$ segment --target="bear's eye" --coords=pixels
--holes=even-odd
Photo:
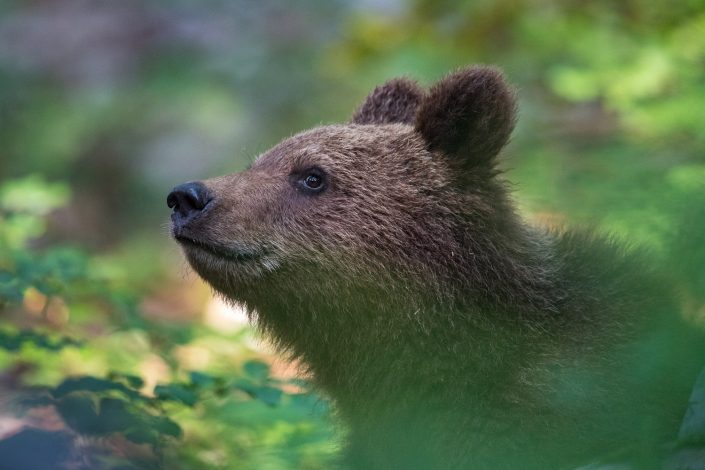
[[[308,189],[311,189],[316,190],[320,188],[322,184],[322,179],[319,175],[313,174],[309,174],[304,178],[303,183]]]
[[[324,190],[326,183],[325,173],[320,168],[315,167],[299,172],[294,172],[290,177],[292,182],[297,189],[310,193],[318,193]]]

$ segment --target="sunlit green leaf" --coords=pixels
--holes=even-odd
[[[67,187],[64,183],[49,183],[38,175],[31,175],[22,179],[12,180],[4,182],[0,187],[0,208],[9,211],[26,212],[31,214],[42,215],[67,203],[70,193]]]

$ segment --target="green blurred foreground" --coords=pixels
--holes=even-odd
[[[560,2],[553,0],[503,0],[490,2],[384,1],[359,2],[308,0],[289,6],[283,3],[167,1],[81,2],[62,0],[53,2],[0,1],[0,377],[0,468],[180,468],[330,468],[344,433],[331,425],[326,401],[312,394],[307,384],[244,323],[243,314],[226,309],[191,274],[168,235],[165,195],[178,182],[243,169],[259,152],[292,133],[323,122],[345,121],[371,87],[395,75],[409,75],[427,83],[459,65],[481,62],[499,65],[520,90],[520,124],[505,157],[517,198],[528,219],[546,225],[587,224],[651,251],[655,260],[676,279],[683,299],[683,313],[698,326],[705,316],[705,1]],[[705,439],[705,424],[694,419],[685,452],[696,453]]]

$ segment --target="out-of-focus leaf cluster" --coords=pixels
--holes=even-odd
[[[333,456],[332,432],[325,419],[325,407],[312,397],[298,381],[270,377],[270,365],[257,359],[245,360],[239,373],[236,369],[227,375],[216,375],[203,370],[179,371],[173,356],[173,345],[188,343],[194,335],[193,326],[161,324],[143,316],[136,293],[114,283],[92,267],[100,262],[83,251],[55,245],[36,247],[34,242],[44,234],[49,213],[67,203],[69,195],[64,185],[47,183],[36,176],[0,184],[1,225],[0,301],[3,311],[0,328],[0,390],[12,398],[14,412],[25,419],[25,429],[0,440],[0,460],[24,468],[175,468],[184,457],[197,467],[208,464],[216,468],[237,461],[245,468],[258,468],[259,464],[280,460],[286,466],[311,460],[313,467],[320,467]],[[173,363],[172,381],[147,384],[138,365],[149,354],[161,356],[161,362]],[[117,343],[95,341],[90,332],[101,324],[100,335],[115,335]],[[265,453],[248,447],[261,434],[268,442]],[[58,303],[67,317],[52,317],[52,305]],[[39,457],[30,448],[36,445],[53,449]],[[94,365],[70,363],[90,355]],[[180,450],[178,442],[185,440],[195,447]],[[95,358],[117,354],[116,360]],[[229,438],[217,437],[227,428]],[[115,348],[133,349],[120,354]],[[267,456],[278,445],[280,452]],[[78,317],[69,322],[68,314]]]
[[[48,296],[60,292],[64,280],[69,282],[82,276],[84,270],[79,253],[63,250],[52,250],[40,256],[34,256],[27,248],[30,239],[43,235],[45,231],[45,217],[48,212],[65,204],[68,198],[68,188],[63,183],[48,184],[39,177],[32,176],[25,178],[6,182],[0,186],[0,304],[22,301],[25,290],[33,286]]]

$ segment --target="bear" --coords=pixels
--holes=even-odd
[[[168,195],[173,235],[193,268],[222,298],[245,306],[255,325],[285,354],[299,361],[317,388],[332,400],[336,416],[347,429],[341,467],[366,469],[419,468],[571,468],[602,463],[626,464],[641,468],[660,465],[664,443],[674,440],[704,353],[700,334],[683,321],[667,275],[660,275],[646,254],[589,231],[543,228],[528,223],[518,213],[498,157],[513,131],[517,114],[516,93],[498,69],[477,64],[450,73],[428,89],[407,78],[393,79],[373,90],[346,124],[322,126],[290,137],[260,156],[242,173],[183,183]]]

